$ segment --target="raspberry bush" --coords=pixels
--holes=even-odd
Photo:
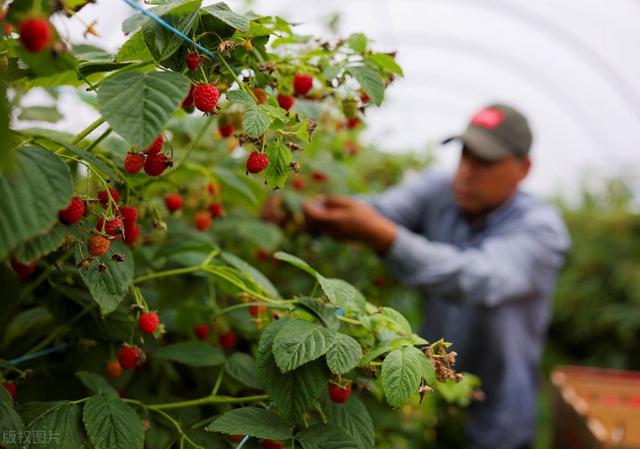
[[[200,1],[161,1],[147,10],[167,22],[172,30],[141,14],[121,24],[129,38],[115,55],[87,45],[70,45],[48,20],[51,14],[73,15],[86,1],[14,1],[1,20],[20,32],[6,34],[1,43],[3,138],[0,184],[0,274],[6,298],[2,305],[0,347],[0,423],[7,448],[39,447],[33,436],[48,433],[48,447],[112,449],[186,447],[374,448],[374,423],[363,401],[375,400],[394,408],[419,399],[449,379],[458,380],[445,342],[428,343],[414,333],[407,319],[395,309],[373,304],[350,282],[325,275],[291,253],[276,251],[287,234],[300,223],[295,217],[281,228],[258,219],[261,202],[275,189],[294,212],[308,181],[323,187],[343,172],[342,147],[351,157],[359,151],[357,137],[367,108],[382,103],[385,86],[401,71],[390,54],[372,52],[365,36],[358,33],[333,43],[296,34],[292,26],[279,17],[237,14],[221,3],[203,7]],[[76,136],[43,128],[6,127],[22,118],[56,121],[56,109],[22,107],[24,93],[42,87],[55,97],[57,90],[73,88],[100,116]],[[291,275],[286,279],[266,276],[257,266],[266,258]]]

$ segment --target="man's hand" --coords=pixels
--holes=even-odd
[[[306,202],[302,206],[307,227],[311,232],[326,233],[337,238],[362,241],[377,251],[383,253],[387,252],[396,236],[396,224],[379,214],[373,207],[346,197],[331,196]]]

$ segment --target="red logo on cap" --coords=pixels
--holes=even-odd
[[[495,109],[490,108],[486,108],[478,112],[473,116],[471,121],[471,125],[480,126],[489,129],[493,129],[503,123],[505,117],[502,111]]]

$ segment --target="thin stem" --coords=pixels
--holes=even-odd
[[[73,138],[70,143],[73,145],[75,145],[81,141],[102,124],[105,122],[105,118],[100,117],[89,125]]]
[[[203,125],[198,131],[194,138],[190,141],[188,146],[183,156],[180,160],[174,167],[174,171],[186,161],[191,153],[210,125],[213,120],[213,115],[208,116]]]
[[[113,128],[109,127],[95,140],[85,149],[87,152],[91,152],[94,148],[102,142],[105,138],[111,134]]]
[[[270,396],[266,395],[254,395],[252,396],[239,397],[225,396],[208,396],[203,398],[185,401],[169,403],[155,404],[147,405],[147,408],[153,410],[182,408],[208,404],[235,404],[265,400]]]
[[[225,314],[234,310],[256,306],[265,305],[265,302],[249,302],[247,303],[242,303],[227,307],[219,311],[216,315],[216,317]],[[269,303],[269,308],[286,309],[292,309],[291,305],[300,302],[297,300],[290,300],[296,302],[288,302],[285,304]]]
[[[223,54],[218,53],[218,56],[221,61],[227,70],[231,73],[235,80],[238,84],[239,88],[247,92],[257,103],[257,99],[253,92],[249,89],[247,87],[239,78],[235,72],[227,62],[226,59],[221,55]]]
[[[224,368],[221,368],[218,374],[215,384],[211,393],[211,396],[216,396],[220,387],[224,376],[225,370]]]
[[[352,324],[359,325],[363,325],[363,323],[362,322],[358,320],[352,319],[342,316],[338,316],[337,318],[341,321]]]
[[[164,277],[201,271],[202,267],[199,265],[195,266],[168,270],[152,273],[135,278],[132,282],[135,284],[141,283],[149,280]]]

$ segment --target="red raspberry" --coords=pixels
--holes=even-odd
[[[110,201],[109,195],[106,190],[101,190],[103,191],[98,192],[97,197],[99,201],[103,207],[107,207]],[[117,205],[120,201],[120,196],[118,192],[115,188],[109,188],[108,190],[114,203]]]
[[[52,31],[51,26],[47,18],[43,18],[33,17],[20,22],[19,27],[20,41],[27,50],[31,52],[39,52],[49,45],[52,35]]]
[[[117,217],[105,223],[105,216],[100,216],[97,221],[96,225],[96,229],[102,233],[103,229],[106,234],[117,238],[121,237],[124,226],[122,219]]]
[[[284,444],[282,441],[262,440],[260,444],[261,449],[282,449],[284,448]]]
[[[197,69],[200,64],[201,60],[201,56],[197,53],[188,53],[186,57],[186,64],[189,69],[189,70],[194,71]]]
[[[293,81],[293,85],[295,93],[302,96],[306,95],[311,89],[313,84],[313,78],[311,75],[303,74],[295,74]]]
[[[107,362],[105,366],[105,370],[106,372],[108,377],[115,380],[121,377],[122,371],[122,367],[120,363],[117,359],[115,359]]]
[[[208,325],[204,324],[199,324],[194,327],[194,334],[196,335],[197,339],[202,341],[207,339],[209,335],[210,331]]]
[[[157,154],[161,152],[164,145],[164,136],[160,133],[149,146],[144,151],[145,154],[150,155]]]
[[[347,118],[346,123],[346,127],[350,129],[352,129],[357,128],[360,124],[361,122],[359,118],[357,117],[350,117],[352,118]]]
[[[181,106],[184,108],[192,108],[193,106],[193,97],[194,85],[191,85],[190,88],[189,92],[187,96],[183,101]]]
[[[110,246],[110,241],[106,238],[100,235],[95,234],[90,237],[87,242],[87,246],[89,254],[94,257],[98,257],[101,256],[107,252]]]
[[[266,312],[267,308],[266,305],[262,304],[261,305],[249,307],[249,311],[252,316],[257,317],[263,313]]]
[[[183,204],[183,200],[180,194],[174,193],[166,196],[164,200],[167,208],[170,212],[174,212],[182,208]]]
[[[17,393],[17,390],[15,384],[11,383],[4,383],[3,386],[12,397],[15,397]]]
[[[58,214],[59,217],[62,222],[69,225],[73,224],[77,222],[82,218],[84,214],[85,208],[84,202],[78,197],[74,197],[66,208],[59,211]]]
[[[240,442],[244,439],[245,435],[229,435],[228,438],[231,442],[235,443],[239,443]]]
[[[37,264],[37,260],[29,264],[25,264],[19,261],[13,256],[10,261],[11,266],[18,276],[20,280],[25,280],[30,277],[30,276],[35,270]]]
[[[5,24],[4,25],[4,33],[5,35],[9,35],[12,34],[13,30],[13,25],[9,23]]]
[[[144,155],[129,152],[124,160],[124,167],[125,171],[131,174],[137,173],[143,168],[145,161]]]
[[[221,216],[223,212],[223,208],[222,204],[218,203],[213,203],[208,208],[211,218],[217,218]]]
[[[256,251],[256,259],[259,261],[267,261],[271,259],[271,254],[262,248],[261,248]]]
[[[220,133],[220,134],[223,138],[227,138],[233,134],[234,128],[232,124],[228,123],[223,125],[219,124],[218,129]]]
[[[364,91],[362,91],[360,95],[360,99],[363,104],[365,104],[369,103],[370,99],[369,95]]]
[[[328,177],[324,172],[318,171],[312,171],[311,175],[313,180],[317,182],[323,182],[327,181]]]
[[[140,233],[140,227],[135,224],[133,224],[129,226],[125,226],[124,235],[124,243],[130,246],[134,245]]]
[[[206,113],[212,113],[218,104],[219,94],[218,89],[214,85],[208,84],[199,84],[194,87],[193,94],[194,105],[199,110]]]
[[[170,161],[169,157],[162,153],[157,154],[153,154],[147,157],[144,166],[144,172],[150,176],[158,176],[162,174],[168,167],[172,166],[172,162]]]
[[[329,383],[328,388],[329,394],[332,400],[337,403],[341,404],[347,401],[351,393],[352,389],[351,384],[347,384],[344,388],[333,383]]]
[[[246,164],[246,168],[247,172],[252,173],[258,173],[265,169],[269,162],[267,154],[256,151],[254,151],[249,154]]]
[[[195,216],[195,225],[198,230],[203,231],[207,230],[210,226],[212,222],[212,219],[210,215],[206,212],[198,212]]]
[[[120,216],[122,216],[124,227],[128,227],[134,225],[136,222],[138,217],[138,213],[136,208],[131,206],[124,206],[119,208]]]
[[[294,97],[290,95],[286,95],[280,94],[277,97],[277,101],[280,107],[288,111],[290,110],[294,103]]]
[[[294,189],[298,191],[300,191],[304,190],[305,184],[304,179],[302,176],[298,176],[294,178],[292,184]]]
[[[158,314],[155,312],[145,312],[140,315],[138,319],[138,326],[141,331],[150,334],[154,333],[158,326],[160,321]]]
[[[252,91],[257,100],[258,104],[264,104],[267,100],[267,95],[265,90],[261,88],[257,87],[252,89]]]
[[[135,346],[124,346],[119,349],[117,356],[119,362],[123,369],[133,369],[140,363],[143,356],[143,353],[141,349]]]
[[[229,350],[233,349],[236,343],[236,338],[235,334],[231,332],[226,332],[228,333],[221,334],[219,337],[219,342],[224,349]]]

